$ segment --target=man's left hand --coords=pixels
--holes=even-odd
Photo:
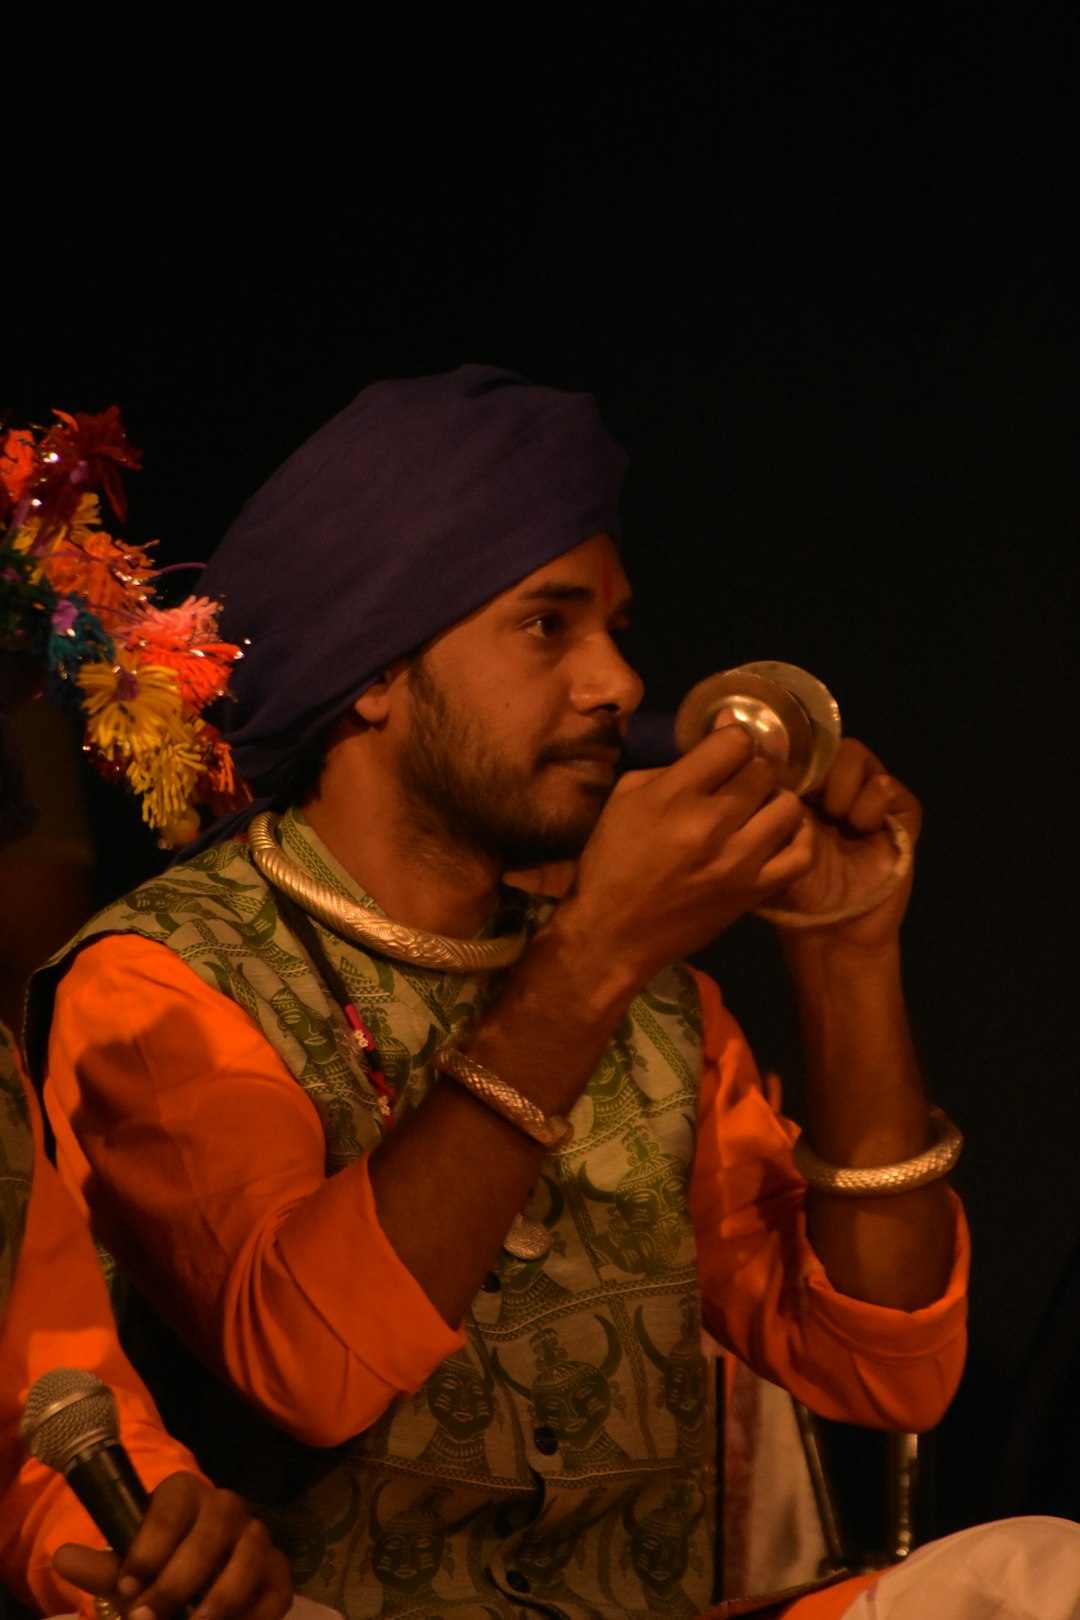
[[[865,947],[894,940],[910,894],[911,874],[867,913],[860,910],[871,896],[885,886],[899,859],[895,841],[885,820],[893,816],[915,842],[922,822],[919,802],[864,745],[851,738],[843,738],[824,783],[807,801],[807,826],[814,843],[813,867],[769,904],[810,916],[850,910],[856,914],[850,920],[830,926],[830,935]]]
[[[95,1596],[105,1597],[131,1620],[165,1620],[193,1602],[196,1620],[281,1620],[292,1604],[292,1585],[286,1558],[273,1547],[265,1527],[250,1516],[240,1498],[231,1492],[213,1488],[189,1473],[169,1475],[152,1494],[146,1514],[126,1558],[122,1562],[114,1554],[68,1543],[56,1551],[52,1565],[63,1578]]]

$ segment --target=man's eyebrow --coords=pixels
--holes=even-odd
[[[578,602],[591,605],[596,599],[597,593],[593,587],[554,580],[541,582],[520,594],[519,600],[522,604],[538,602]],[[613,605],[612,615],[629,613],[632,605],[632,596],[628,593]]]

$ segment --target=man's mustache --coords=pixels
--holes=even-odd
[[[578,758],[594,749],[610,751],[618,756],[618,764],[622,765],[625,748],[625,741],[619,726],[615,720],[599,721],[586,732],[572,739],[557,740],[543,748],[536,761],[539,766],[566,760]]]

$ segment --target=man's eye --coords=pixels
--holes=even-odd
[[[534,617],[524,627],[528,633],[539,639],[548,639],[558,634],[563,627],[563,618],[558,612],[548,612]]]

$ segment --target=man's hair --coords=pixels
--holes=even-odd
[[[269,779],[255,780],[250,783],[254,797],[271,797],[278,805],[302,805],[315,795],[342,719],[340,718],[328,726],[299,752],[282,774],[278,773]],[[404,656],[410,670],[420,665],[425,652],[430,645],[430,640]]]
[[[315,795],[326,763],[336,727],[332,727],[309,742],[290,763],[286,770],[269,782],[252,781],[251,785],[254,798],[270,796],[278,806],[302,805]]]

